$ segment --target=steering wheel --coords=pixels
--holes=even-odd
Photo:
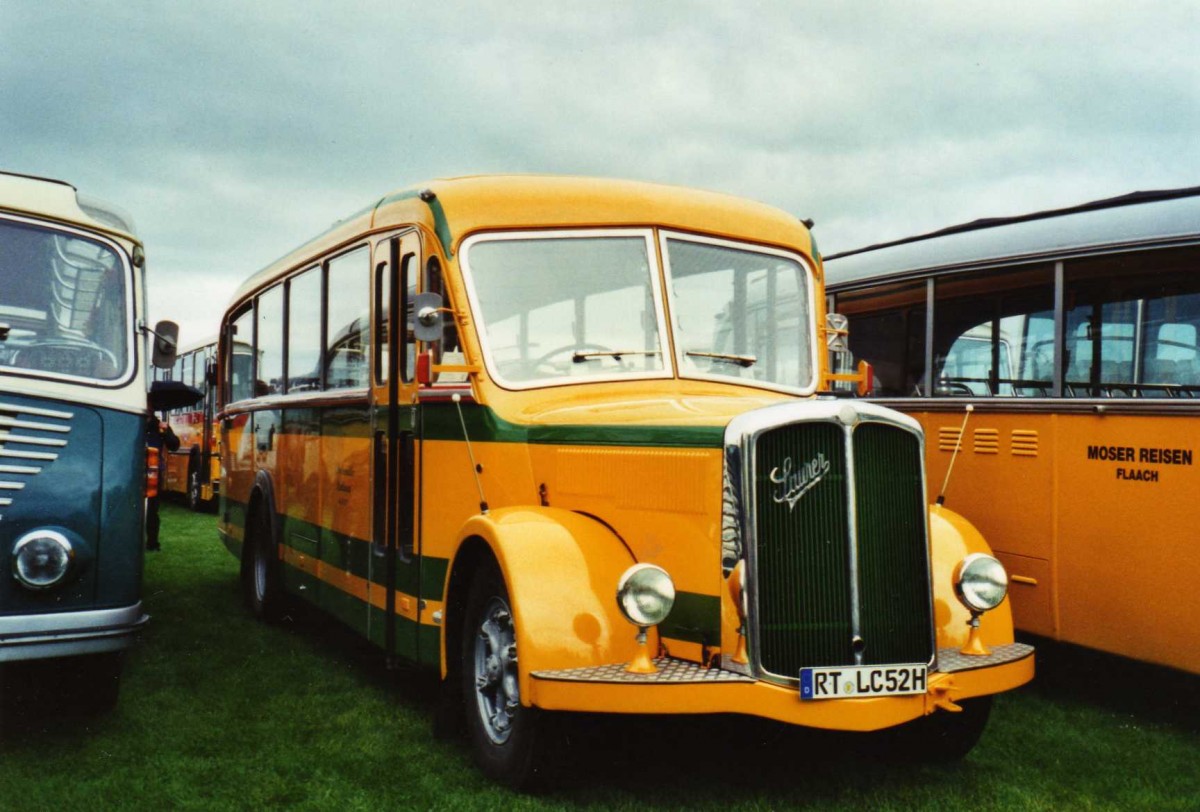
[[[568,352],[572,354],[591,351],[609,353],[614,351],[609,347],[594,343],[584,342],[584,343],[565,345],[558,347],[543,354],[532,362],[532,368],[540,375],[543,366],[548,367],[552,374],[570,370],[570,366],[564,366],[560,363],[552,363],[551,359]],[[623,363],[614,358],[620,367]]]

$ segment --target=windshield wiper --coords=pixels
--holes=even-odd
[[[693,357],[707,358],[736,364],[743,367],[749,367],[753,365],[757,362],[757,356],[751,356],[693,351],[685,351],[685,355]]]
[[[573,354],[572,359],[574,363],[581,363],[599,357],[611,357],[618,361],[622,360],[622,356],[629,356],[638,355],[643,356],[660,355],[660,351],[617,350],[597,350],[595,351],[577,351]]]

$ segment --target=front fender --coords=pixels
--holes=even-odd
[[[992,554],[990,547],[976,528],[962,516],[939,505],[931,505],[929,511],[934,610],[934,618],[938,648],[962,647],[968,639],[970,613],[954,594],[953,570],[965,556],[972,553]],[[981,633],[986,645],[1000,645],[1014,642],[1012,614],[1008,597],[998,606],[981,617]]]
[[[458,537],[458,549],[472,539],[479,539],[489,546],[507,585],[516,628],[522,695],[527,696],[529,674],[537,670],[576,668],[627,661],[634,655],[636,630],[620,613],[614,596],[619,577],[635,560],[628,548],[607,526],[591,518],[559,508],[501,508],[488,514],[475,516],[464,525]],[[650,643],[652,652],[658,645],[652,630]]]

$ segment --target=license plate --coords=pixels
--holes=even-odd
[[[800,673],[800,697],[806,700],[922,694],[926,692],[927,665],[923,664],[906,664],[879,666],[854,666],[803,668]]]

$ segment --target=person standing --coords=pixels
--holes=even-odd
[[[165,421],[161,421],[153,414],[149,414],[146,424],[146,436],[145,441],[148,448],[158,449],[158,462],[160,490],[165,476],[167,452],[177,451],[181,443],[170,427]],[[158,513],[159,491],[156,491],[155,495],[147,498],[146,513],[146,550],[156,551],[161,549],[159,538],[160,521]]]

